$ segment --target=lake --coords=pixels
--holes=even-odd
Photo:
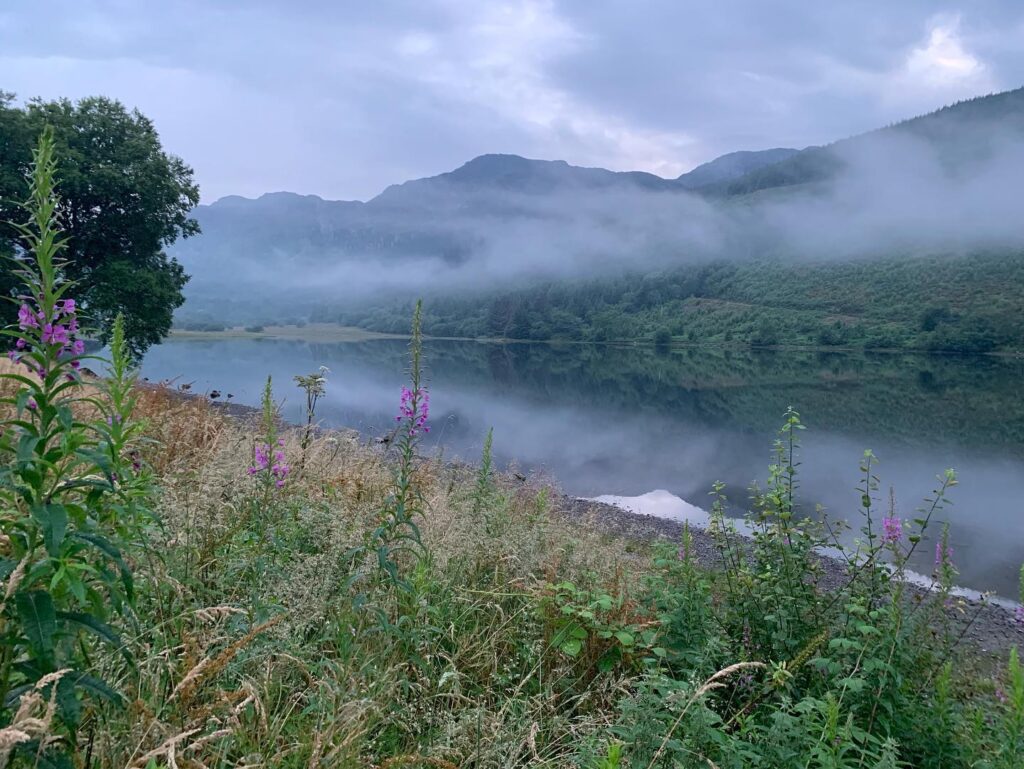
[[[607,495],[637,496],[660,489],[705,508],[713,482],[724,481],[736,514],[746,503],[751,482],[765,479],[774,441],[788,405],[798,410],[808,429],[801,433],[800,495],[803,511],[813,515],[817,506],[859,528],[859,462],[869,447],[879,459],[878,516],[888,509],[891,490],[899,516],[912,518],[944,468],[955,467],[960,481],[940,519],[948,520],[961,584],[1016,598],[1018,572],[1024,557],[1024,410],[1021,387],[1024,361],[1010,358],[703,349],[661,350],[633,347],[428,341],[424,345],[431,392],[431,445],[442,447],[446,456],[476,461],[488,428],[493,426],[495,460],[549,476],[567,493],[588,497]],[[400,340],[325,343],[244,339],[170,340],[148,352],[141,371],[152,381],[193,382],[194,393],[218,389],[244,404],[257,405],[267,374],[272,375],[285,418],[296,421],[303,417],[304,397],[291,377],[329,367],[328,392],[317,412],[324,425],[354,427],[370,437],[392,430],[406,365],[406,343]],[[924,573],[931,572],[934,544],[920,548],[913,566]]]

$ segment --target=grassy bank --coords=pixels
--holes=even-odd
[[[152,388],[141,392],[136,414],[146,423],[146,460],[158,489],[153,526],[133,562],[139,599],[123,641],[134,663],[110,653],[95,660],[128,702],[126,709],[91,709],[81,729],[96,766],[542,766],[975,766],[1016,766],[1024,679],[999,662],[991,678],[973,667],[974,651],[944,633],[933,608],[899,610],[889,599],[896,586],[869,570],[840,596],[813,589],[821,572],[807,551],[815,535],[803,524],[768,521],[754,549],[741,554],[723,525],[716,540],[730,567],[707,572],[688,551],[688,538],[667,547],[624,539],[563,521],[553,490],[468,467],[418,460],[412,478],[422,503],[418,523],[423,552],[398,558],[402,586],[380,569],[376,555],[360,552],[395,492],[396,456],[339,434],[320,435],[302,448],[302,429],[283,433],[284,452],[295,468],[282,488],[268,487],[246,472],[265,428],[225,416],[203,401]],[[948,599],[941,589],[930,601],[939,606]]]
[[[200,399],[136,385],[120,316],[114,324],[105,379],[85,377],[76,305],[62,282],[52,139],[45,133],[37,151],[27,234],[31,253],[17,263],[26,285],[0,399],[0,766],[197,769],[201,767],[578,767],[589,769],[676,767],[890,767],[1019,769],[1024,759],[1024,674],[1015,649],[984,666],[951,616],[956,567],[947,532],[931,524],[957,480],[945,471],[915,520],[902,521],[880,501],[871,453],[863,457],[861,537],[838,581],[816,553],[835,539],[835,527],[798,516],[799,416],[787,413],[765,487],[750,491],[749,537],[741,537],[724,516],[724,489],[716,487],[709,533],[700,546],[685,528],[677,541],[651,545],[567,521],[551,488],[493,472],[490,433],[478,467],[441,464],[418,451],[430,423],[418,305],[409,352],[410,384],[396,395],[396,426],[385,445],[365,446],[351,436],[316,431],[316,406],[328,386],[323,370],[296,378],[306,397],[308,423],[292,429],[280,425],[269,378],[260,415],[241,421]],[[918,547],[935,548],[932,591],[910,591],[903,568]],[[696,552],[706,545],[716,553],[713,569]]]
[[[259,338],[267,338],[314,342],[341,342],[364,341],[376,339],[386,339],[407,338],[407,335],[383,333],[349,326],[314,323],[305,325],[236,327],[211,330],[174,329],[170,335],[170,339],[201,339],[205,340]]]

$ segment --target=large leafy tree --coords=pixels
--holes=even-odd
[[[20,108],[14,104],[13,95],[0,92],[0,253],[17,251],[19,233],[8,223],[23,219],[16,207],[27,195],[26,177],[35,140],[46,125],[53,126],[58,162],[58,182],[62,204],[60,218],[67,237],[68,278],[79,282],[76,295],[84,311],[105,335],[118,313],[124,314],[126,337],[130,350],[138,356],[170,331],[173,311],[184,302],[182,290],[188,279],[179,263],[164,250],[177,239],[199,233],[199,226],[188,214],[200,201],[192,170],[179,158],[164,152],[152,122],[136,110],[127,110],[119,101],[93,96],[76,102],[65,99],[53,101],[32,100]],[[7,296],[15,282],[5,259],[0,288]],[[8,322],[15,309],[9,302],[3,302],[0,311]]]

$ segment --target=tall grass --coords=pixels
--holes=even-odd
[[[281,425],[268,379],[261,413],[248,420],[229,417],[205,401],[137,384],[117,341],[107,382],[86,382],[75,371],[76,352],[51,336],[61,293],[51,146],[45,138],[36,157],[35,253],[20,256],[30,294],[42,304],[12,337],[30,358],[9,365],[5,388],[2,578],[0,765],[108,767],[675,767],[1020,767],[1024,753],[1024,676],[1017,653],[985,669],[947,621],[955,563],[945,534],[931,524],[955,484],[955,474],[943,473],[917,520],[878,515],[876,458],[863,459],[862,532],[841,579],[830,581],[818,552],[833,535],[799,507],[799,414],[786,413],[765,487],[754,489],[744,535],[725,515],[725,489],[716,486],[710,534],[719,567],[697,561],[690,529],[678,544],[629,542],[559,516],[562,498],[549,488],[495,471],[489,432],[480,469],[423,457],[418,441],[430,422],[417,309],[410,350],[410,382],[399,397],[396,431],[386,448],[312,428],[323,383],[311,382],[305,426]],[[921,546],[936,547],[935,590],[912,594],[900,577],[911,553]]]

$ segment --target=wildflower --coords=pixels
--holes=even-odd
[[[249,470],[250,474],[253,475],[266,469],[269,465],[269,459],[270,449],[268,445],[264,443],[257,443],[254,448],[254,465]]]
[[[887,544],[897,543],[901,540],[903,533],[902,521],[897,517],[883,517],[883,542]]]
[[[426,425],[429,415],[429,391],[425,388],[420,388],[415,391],[403,385],[400,402],[400,412],[396,419],[397,423],[407,419],[410,423],[409,436],[416,436],[421,429],[424,433],[429,433],[430,427]]]
[[[944,538],[936,542],[935,555],[935,566],[938,567],[946,565],[952,565],[952,560],[953,549]]]
[[[26,405],[29,410],[36,410],[38,407],[38,405],[34,398],[29,397],[27,401]]]
[[[55,325],[47,323],[43,328],[42,339],[43,344],[59,344],[65,347],[68,345],[69,341],[67,329],[64,325],[59,324]]]
[[[22,304],[19,309],[18,318],[19,326],[22,330],[26,330],[30,328],[38,328],[39,324],[37,316],[27,304]]]
[[[1016,606],[1014,614],[1016,622],[1021,625],[1024,625],[1024,605]]]
[[[274,481],[276,488],[282,488],[290,471],[290,467],[286,462],[285,452],[280,448],[274,451],[269,443],[257,443],[254,449],[254,464],[247,469],[249,476],[255,476],[260,473],[267,472]],[[283,439],[278,439],[277,446],[284,447]]]

